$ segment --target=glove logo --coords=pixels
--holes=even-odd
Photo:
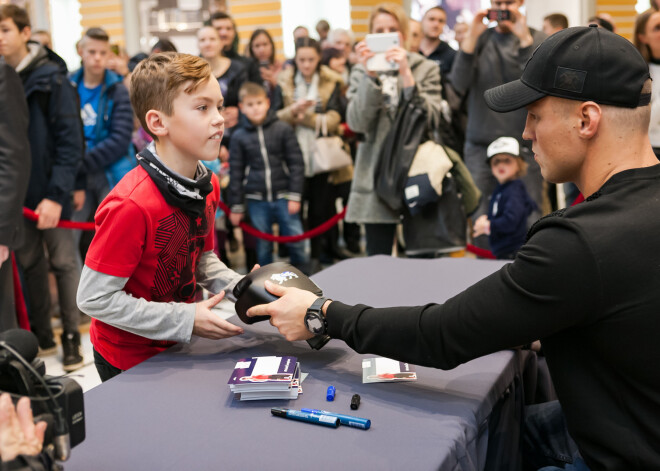
[[[271,275],[270,279],[275,282],[278,282],[281,286],[281,284],[294,278],[300,278],[296,274],[290,271],[286,271],[281,273]]]

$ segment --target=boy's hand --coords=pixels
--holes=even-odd
[[[243,219],[244,215],[243,213],[231,213],[230,216],[230,221],[233,226],[238,227]]]
[[[73,193],[73,207],[74,211],[78,211],[82,209],[83,208],[86,196],[86,190],[75,190]]]
[[[300,210],[301,206],[301,203],[296,201],[288,201],[288,213],[291,215],[297,214]]]
[[[483,235],[490,235],[490,222],[486,215],[481,215],[475,222],[473,229],[473,237],[477,237]]]
[[[192,334],[205,338],[217,340],[237,335],[244,333],[243,329],[232,324],[221,318],[215,313],[210,310],[224,298],[225,292],[222,292],[205,301],[200,302],[196,304],[194,324]]]

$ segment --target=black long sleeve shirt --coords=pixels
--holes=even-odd
[[[569,430],[591,470],[644,470],[660,468],[660,375],[657,368],[660,358],[660,217],[660,165],[647,168],[628,170],[615,175],[584,203],[541,219],[531,230],[528,242],[521,249],[515,261],[441,305],[433,304],[416,307],[371,308],[363,305],[348,306],[336,301],[330,304],[327,314],[329,333],[361,353],[367,352],[421,365],[449,369],[479,356],[541,339],[556,390],[566,416]]]

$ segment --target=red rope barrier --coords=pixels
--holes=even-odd
[[[480,248],[475,246],[471,244],[467,244],[466,246],[466,250],[471,253],[478,256],[479,257],[487,259],[496,259],[492,252],[486,249]]]
[[[271,234],[265,233],[258,230],[244,222],[240,222],[240,227],[246,232],[258,238],[273,242],[286,243],[296,242],[317,236],[325,232],[338,223],[338,221],[344,218],[346,211],[345,207],[341,212],[336,214],[332,218],[316,227],[302,234],[293,236],[275,236]],[[229,208],[224,202],[220,201],[219,204],[220,209],[228,216],[232,213]]]
[[[93,222],[76,222],[65,220],[60,220],[57,227],[61,228],[72,229],[77,229],[90,231],[95,229],[95,226]],[[24,217],[32,221],[38,221],[39,216],[32,210],[24,207],[23,212]]]
[[[318,226],[302,234],[293,236],[276,236],[262,232],[242,221],[240,227],[246,232],[259,238],[273,242],[284,243],[296,242],[317,236],[327,231],[339,222],[338,221],[344,218],[346,211],[345,207],[341,212],[333,216],[332,218]],[[65,220],[60,220],[57,227],[70,229],[91,230],[95,229],[94,223],[84,223]],[[35,222],[38,220],[38,215],[33,211],[24,207],[23,212],[24,217]],[[218,205],[222,211],[228,216],[232,213],[221,200]]]

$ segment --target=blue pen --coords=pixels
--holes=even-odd
[[[366,430],[370,428],[371,423],[370,419],[361,418],[348,415],[340,414],[322,410],[314,409],[310,409],[304,408],[300,410],[305,413],[309,413],[335,417],[339,419],[340,424],[345,425],[351,427],[358,428]]]
[[[271,412],[274,416],[316,424],[336,428],[340,425],[340,419],[337,417],[321,414],[317,414],[309,412],[298,411],[293,409],[277,408],[271,408]]]

